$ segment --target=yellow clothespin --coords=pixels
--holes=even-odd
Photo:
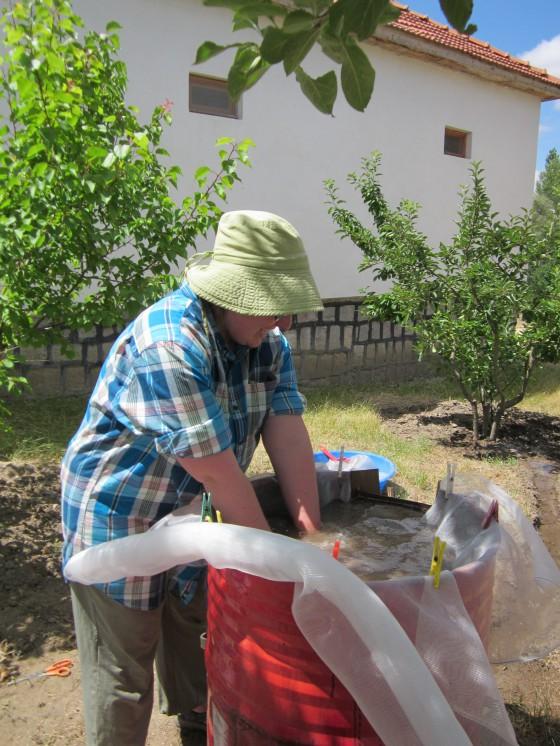
[[[219,523],[223,523],[221,512],[222,511],[216,510],[216,515],[218,524]]]
[[[430,575],[434,577],[433,584],[435,589],[439,588],[440,580],[440,575],[442,567],[444,551],[445,551],[446,543],[436,536],[434,540],[430,571]]]

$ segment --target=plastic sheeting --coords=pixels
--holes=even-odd
[[[465,568],[490,565],[493,569],[493,624],[488,648],[494,660],[526,660],[544,655],[560,644],[560,573],[534,529],[511,498],[501,489],[477,476],[457,475],[449,492],[441,491],[425,519],[448,545],[439,590],[428,576],[376,582],[370,587],[324,551],[290,538],[239,526],[202,523],[191,516],[168,516],[146,533],[93,547],[73,557],[65,568],[68,579],[86,584],[104,582],[126,576],[153,575],[177,565],[202,559],[218,568],[233,568],[272,580],[294,581],[293,617],[311,646],[352,694],[362,711],[387,746],[460,746],[471,743],[480,746],[508,746],[517,742],[494,679],[486,652],[465,605],[457,582]],[[499,503],[499,524],[492,520],[486,529],[481,525],[494,499]],[[480,602],[491,603],[491,594]]]
[[[560,571],[539,536],[514,500],[501,488],[480,476],[472,474],[457,474],[454,479],[451,490],[447,496],[447,482],[443,482],[444,489],[426,515],[426,519],[440,538],[447,542],[445,567],[453,569],[495,554],[495,570],[493,591],[492,622],[488,650],[489,657],[495,663],[530,660],[543,657],[560,646]],[[488,529],[481,531],[481,524],[495,499],[499,506],[499,523],[492,521]]]

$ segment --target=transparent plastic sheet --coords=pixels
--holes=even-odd
[[[445,567],[454,569],[494,552],[496,557],[493,593],[492,622],[488,651],[490,659],[495,662],[527,661],[543,657],[560,646],[560,572],[538,534],[513,499],[498,486],[478,475],[465,473],[455,475],[451,493],[446,499],[442,492],[426,516],[427,521],[448,545]],[[492,530],[481,531],[481,523],[494,499],[499,503],[499,523],[492,523]],[[448,488],[445,479],[441,487]]]
[[[295,585],[292,613],[296,622],[313,649],[346,687],[386,746],[460,746],[472,743],[478,746],[509,746],[517,743],[480,639],[463,604],[453,572],[443,572],[439,590],[434,590],[431,578],[420,577],[378,582],[372,589],[322,549],[282,536],[237,526],[201,523],[195,517],[170,515],[146,533],[93,547],[73,557],[66,567],[67,579],[84,583],[104,582],[125,576],[154,574],[201,558],[218,568],[233,568],[272,580],[293,581]]]

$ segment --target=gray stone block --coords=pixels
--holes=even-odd
[[[318,374],[317,370],[317,366],[318,356],[312,353],[303,355],[302,362],[301,374],[303,379],[312,379],[316,378]]]
[[[354,322],[356,313],[355,312],[355,305],[351,304],[345,305],[340,307],[339,312],[339,320],[343,322]]]
[[[319,352],[320,351],[324,351],[328,349],[327,340],[327,327],[323,326],[319,326],[315,328],[315,332],[314,349]]]
[[[341,335],[341,327],[337,325],[333,325],[328,327],[328,347],[329,351],[340,350],[342,346]]]
[[[292,329],[284,333],[286,338],[287,338],[288,342],[293,349],[295,349],[297,345],[297,334],[296,330]]]
[[[316,322],[318,317],[318,312],[307,312],[303,313],[297,313],[297,325],[310,322]]]
[[[360,342],[364,342],[370,339],[370,326],[369,322],[364,322],[359,325],[358,334],[358,339]]]
[[[339,352],[335,353],[331,356],[332,362],[332,374],[340,375],[347,373],[349,368],[348,363],[348,358],[347,353]]]
[[[304,327],[299,330],[299,340],[300,350],[304,352],[311,349],[311,327]]]
[[[326,306],[322,312],[322,317],[323,321],[327,322],[331,322],[335,321],[336,315],[336,306]]]

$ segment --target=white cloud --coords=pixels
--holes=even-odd
[[[539,135],[545,134],[553,131],[554,129],[553,127],[547,124],[545,124],[541,123],[540,125],[539,123]]]
[[[519,57],[528,61],[533,65],[538,67],[545,68],[549,74],[560,77],[560,34],[551,39],[542,41],[534,48],[519,55]]]
[[[555,101],[553,104],[553,109],[556,110],[560,111],[560,101]]]

